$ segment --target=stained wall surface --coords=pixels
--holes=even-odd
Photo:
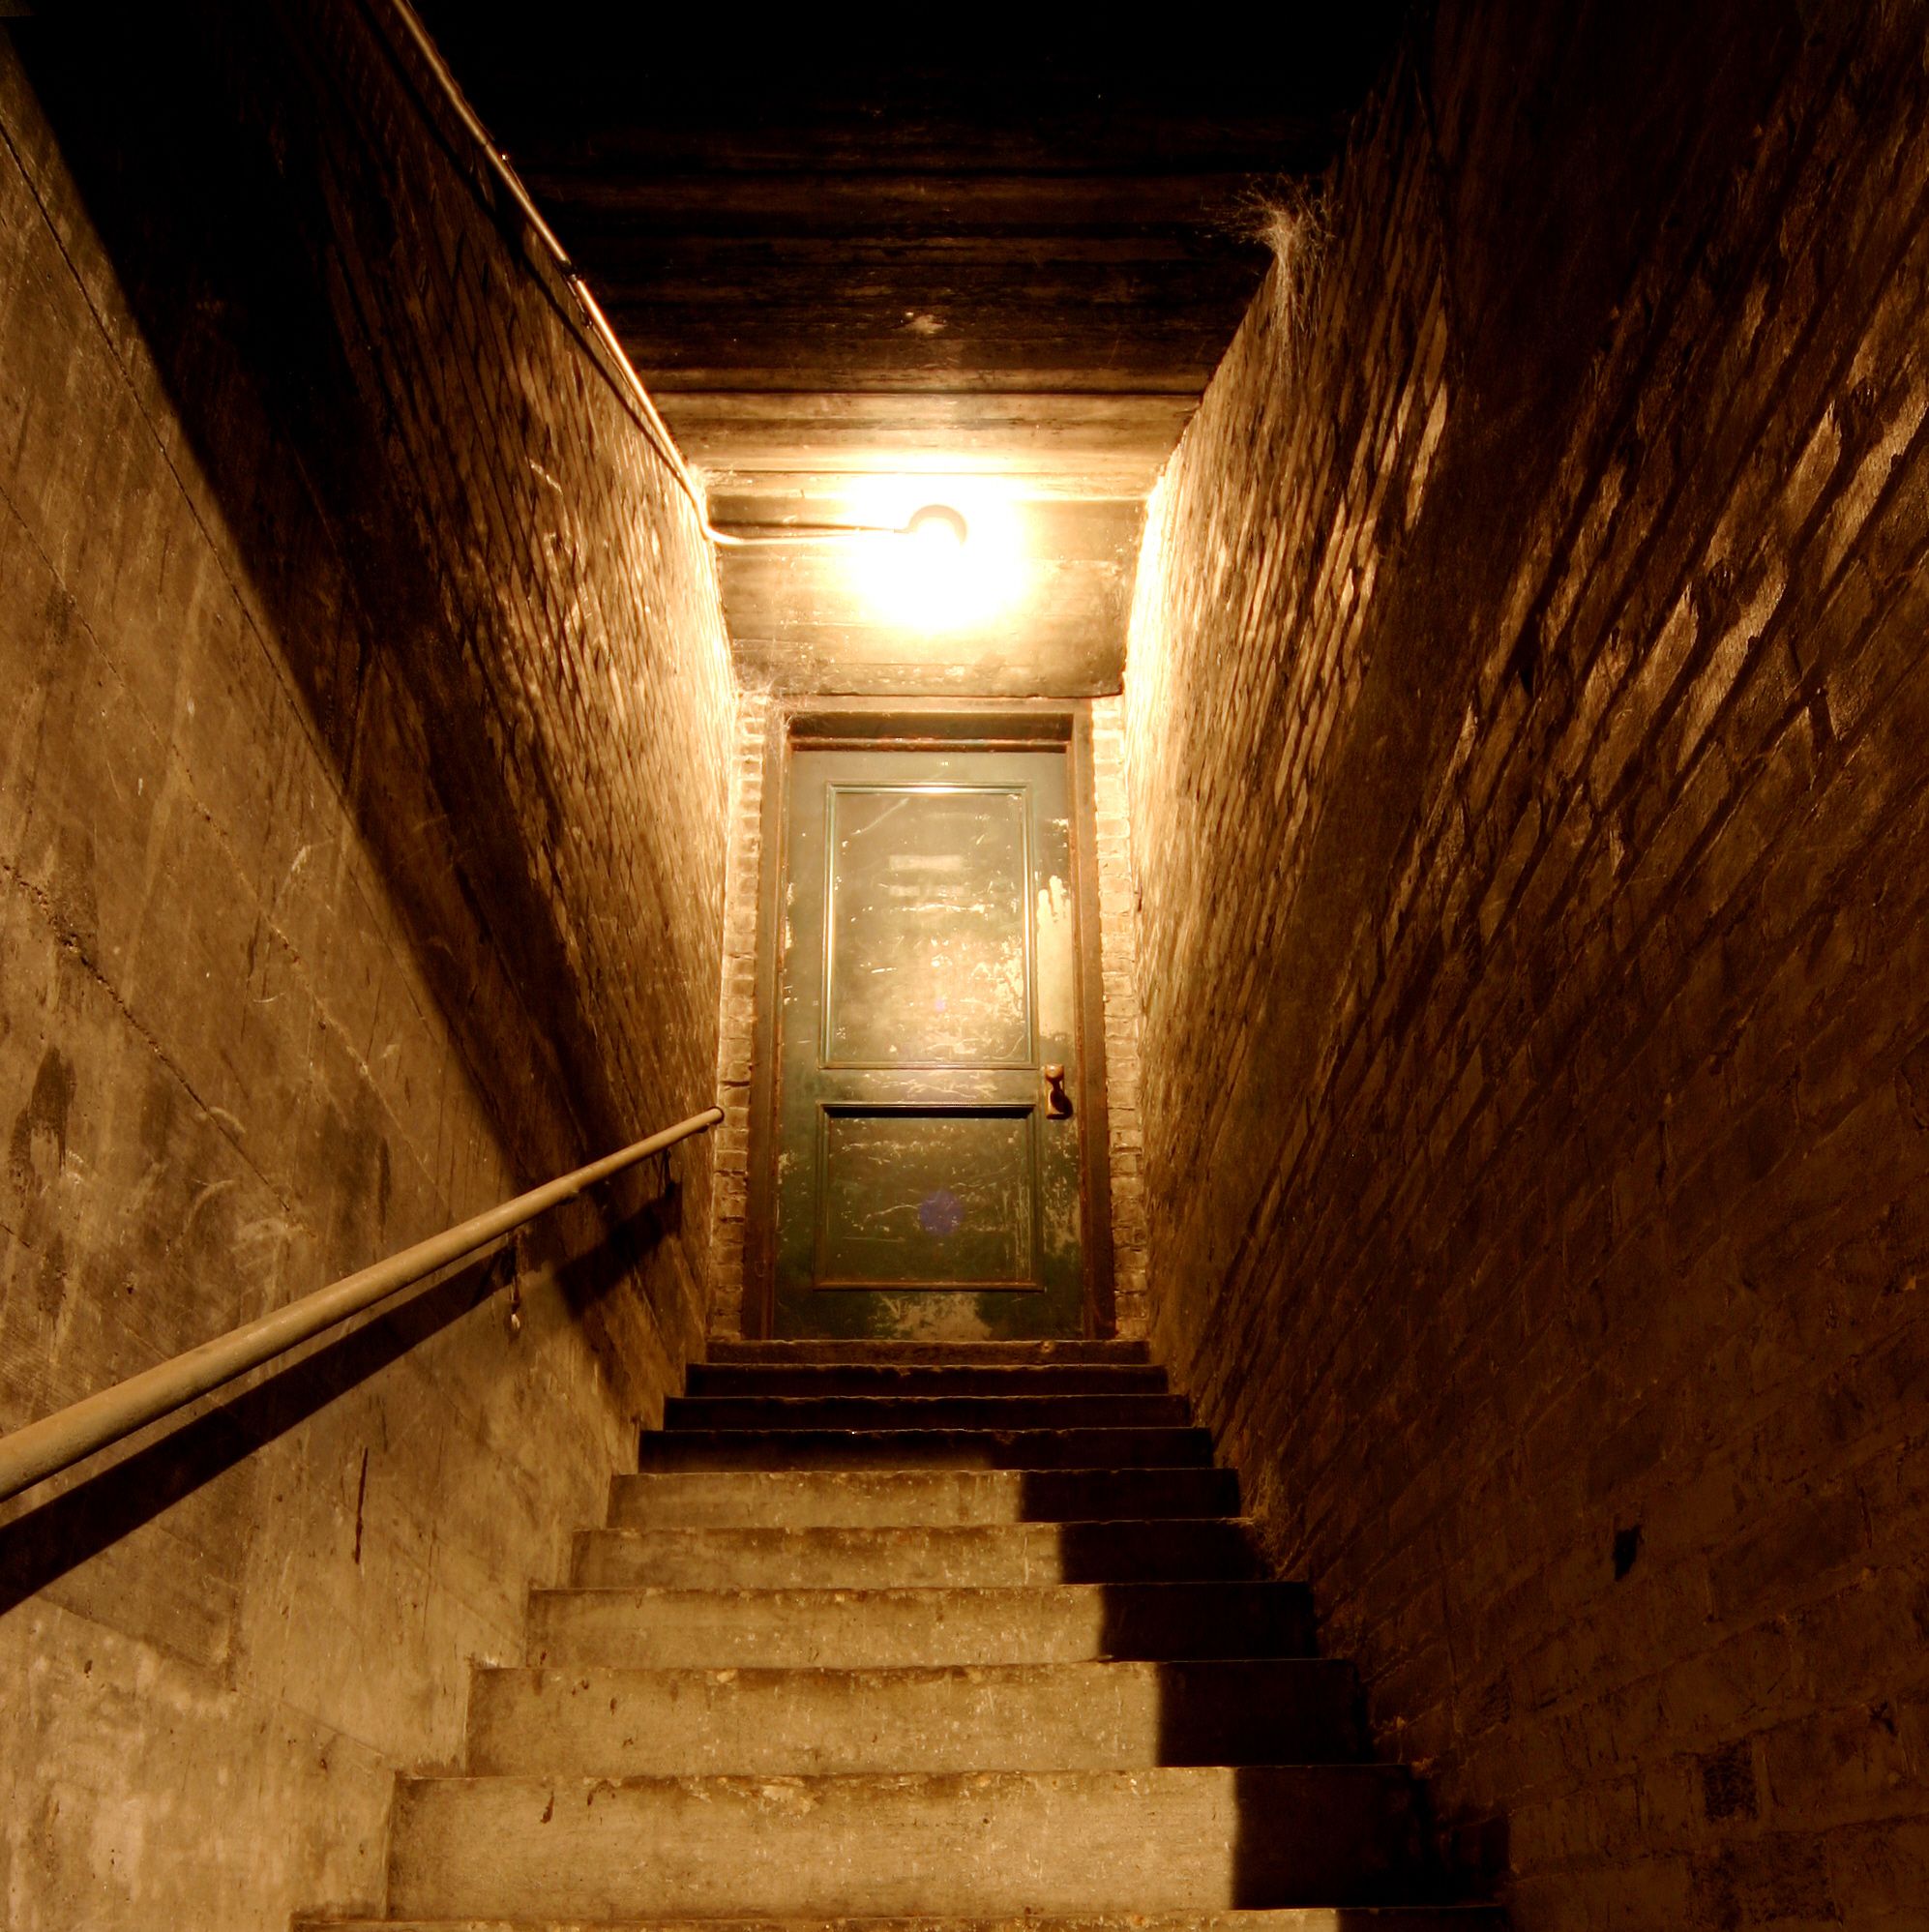
[[[707,545],[636,419],[407,53],[379,37],[380,11],[342,7],[177,10],[110,43],[24,20],[0,35],[0,1429],[50,1411],[707,1101],[714,1083],[732,689]],[[15,1928],[262,1928],[300,1907],[376,1903],[391,1770],[446,1760],[458,1744],[469,1659],[518,1656],[524,1587],[559,1574],[566,1526],[598,1513],[604,1484],[701,1333],[710,1157],[698,1143],[512,1255],[520,1317],[477,1267],[282,1374],[0,1513],[0,1917]]]
[[[1154,499],[1125,676],[1137,876],[1154,1341],[1241,1470],[1275,1554],[1315,1583],[1330,1650],[1359,1658],[1384,1748],[1433,1771],[1453,1854],[1508,1878],[1522,1927],[1914,1925],[1929,1888],[1929,1751],[1920,1642],[1929,1613],[1929,1495],[1921,1429],[1929,1218],[1929,658],[1924,652],[1929,385],[1921,327],[1929,264],[1929,98],[1920,10],[1716,5],[1673,13],[1497,1],[1439,9],[1366,118],[1333,182],[1312,268],[1278,276],[1250,314]]]

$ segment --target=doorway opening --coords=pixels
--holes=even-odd
[[[1112,1333],[1112,1262],[1089,719],[1082,702],[882,707],[850,701],[778,712],[768,745],[747,1251],[746,1334],[893,1341],[1073,1338]]]

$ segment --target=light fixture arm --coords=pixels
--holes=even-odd
[[[720,547],[734,548],[824,544],[835,545],[870,536],[917,536],[940,526],[961,546],[967,540],[968,526],[964,515],[949,505],[932,504],[916,510],[902,526],[871,523],[818,523],[712,522],[707,526],[709,535]]]
[[[721,547],[738,548],[779,545],[837,544],[859,537],[875,535],[901,535],[906,533],[900,526],[875,524],[849,524],[714,522],[708,525],[708,534]]]

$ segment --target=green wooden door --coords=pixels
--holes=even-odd
[[[792,759],[779,955],[775,1331],[780,1336],[995,1338],[1074,1335],[1083,1329],[1079,1119],[1065,1094],[1076,1094],[1078,958],[1067,757],[1058,747],[1032,751],[801,749]]]

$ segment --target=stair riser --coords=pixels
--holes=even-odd
[[[1162,1395],[1169,1392],[1165,1371],[1152,1365],[1054,1365],[1015,1368],[926,1365],[916,1366],[856,1365],[839,1368],[693,1363],[687,1375],[687,1393],[694,1397],[927,1397],[943,1396],[994,1397],[1070,1395]]]
[[[1056,1430],[1089,1428],[1157,1429],[1185,1427],[1190,1418],[1185,1399],[1173,1395],[1146,1394],[931,1396],[858,1395],[763,1396],[678,1396],[666,1401],[665,1431],[823,1429],[889,1430],[921,1429]]]
[[[1212,1449],[1208,1432],[1197,1429],[1025,1430],[1000,1436],[978,1430],[880,1432],[866,1435],[843,1431],[666,1431],[645,1433],[639,1442],[638,1466],[645,1470],[974,1469],[1012,1470],[1211,1467]]]
[[[1213,1470],[861,1472],[688,1471],[619,1477],[612,1486],[608,1521],[611,1528],[910,1527],[1156,1518],[1212,1518],[1238,1514],[1238,1487],[1232,1471]]]
[[[400,1914],[725,1915],[754,1896],[767,1916],[912,1914],[941,1898],[954,1914],[1165,1911],[1247,1905],[1364,1902],[1391,1891],[1395,1865],[1415,1840],[1406,1779],[1376,1768],[1291,1768],[1178,1769],[1127,1773],[984,1774],[948,1778],[608,1780],[399,1780],[392,1832],[391,1909]]]
[[[595,1664],[668,1669],[800,1668],[861,1669],[1136,1660],[1295,1657],[1312,1653],[1311,1611],[1307,1593],[1295,1585],[1245,1584],[1068,1587],[1024,1590],[915,1590],[900,1591],[749,1591],[544,1590],[530,1594],[530,1661],[560,1667]]]
[[[1341,1762],[1356,1755],[1352,1677],[1345,1665],[1312,1660],[1287,1663],[1128,1664],[882,1673],[793,1672],[480,1671],[471,1695],[468,1762],[471,1772],[608,1776],[964,1771],[982,1769],[1138,1769],[1162,1766]]]
[[[1235,1522],[1159,1522],[934,1529],[646,1531],[602,1531],[579,1532],[574,1544],[572,1582],[582,1588],[646,1586],[678,1589],[1017,1588],[1043,1584],[1256,1579],[1263,1570],[1243,1527]]]

